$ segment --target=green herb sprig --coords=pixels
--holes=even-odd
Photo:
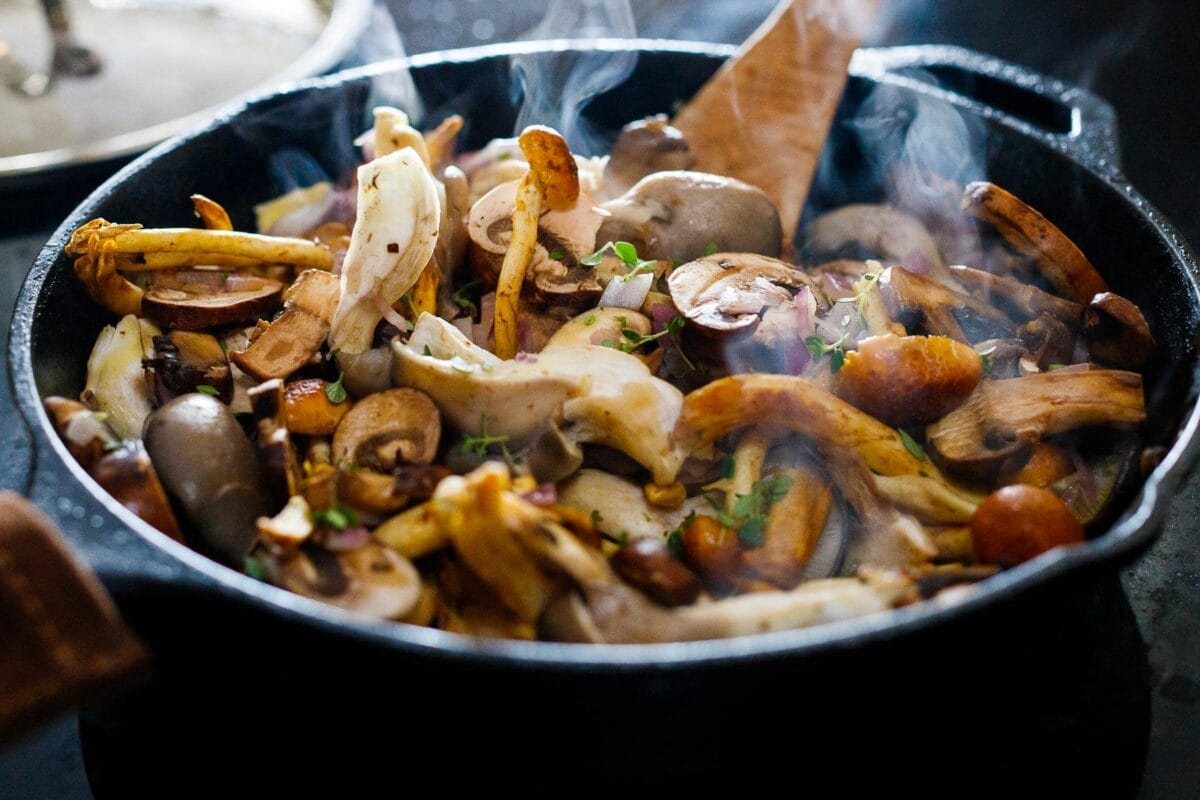
[[[500,452],[507,460],[512,461],[512,454],[508,451],[507,444],[512,436],[508,435],[491,435],[488,431],[488,419],[485,414],[481,414],[480,429],[482,433],[478,436],[465,435],[459,450],[464,453],[472,453],[482,458],[487,456],[491,447],[499,446]]]
[[[341,404],[347,400],[347,392],[343,384],[344,377],[344,373],[339,373],[339,377],[334,383],[328,384],[325,388],[325,394],[330,403],[337,404]]]
[[[831,344],[819,336],[814,335],[805,337],[804,341],[812,356],[814,363],[820,364],[823,357],[829,355],[831,372],[835,374],[842,368],[846,355],[845,347],[846,335]]]
[[[793,485],[793,479],[783,475],[772,475],[755,482],[749,494],[736,496],[730,512],[718,510],[717,519],[723,525],[736,531],[741,545],[750,548],[762,547],[764,541],[763,532],[768,514],[772,505],[784,497]]]
[[[580,263],[586,266],[596,266],[600,264],[604,254],[611,251],[631,270],[620,278],[623,282],[627,282],[635,276],[647,272],[652,272],[657,262],[653,260],[644,260],[639,257],[635,246],[629,242],[621,241],[609,241],[599,249],[582,259]]]

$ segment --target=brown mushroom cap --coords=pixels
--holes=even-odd
[[[611,196],[625,192],[643,178],[657,172],[691,169],[695,161],[682,132],[669,124],[668,118],[664,115],[658,115],[624,125],[610,150],[610,157],[605,169],[605,187]]]
[[[287,308],[244,352],[230,352],[229,357],[238,367],[261,381],[277,378],[285,378],[305,364],[319,351],[329,333],[331,321],[340,295],[339,278],[330,273],[308,269],[300,275],[289,291]]]
[[[181,542],[183,537],[165,492],[141,440],[128,440],[99,459],[90,471],[96,482],[126,508],[143,520],[169,536]]]
[[[420,597],[421,583],[419,574],[411,562],[392,550],[374,543],[369,543],[362,547],[337,555],[318,547],[304,547],[292,554],[281,557],[264,557],[264,563],[273,582],[295,593],[331,604],[346,610],[389,619],[402,617],[411,611]]]
[[[791,265],[777,259],[748,253],[717,253],[682,265],[674,270],[668,279],[668,287],[673,301],[683,316],[705,332],[721,335],[750,330],[757,325],[765,309],[788,301],[802,288],[815,286],[809,277]]]
[[[272,311],[280,306],[284,287],[282,282],[267,278],[239,279],[234,289],[199,295],[172,289],[151,289],[144,294],[142,301],[142,314],[165,328],[196,330],[250,320]]]
[[[1125,298],[1110,292],[1096,294],[1089,304],[1084,316],[1083,330],[1088,342],[1088,352],[1097,360],[1114,367],[1126,369],[1140,369],[1149,359],[1155,347],[1155,340],[1143,315],[1137,306]]]
[[[429,464],[436,454],[441,431],[440,415],[432,400],[423,392],[408,388],[397,388],[370,395],[364,398],[342,417],[334,434],[332,446],[334,464],[351,463],[381,473],[391,472],[398,464]]]
[[[764,192],[753,186],[731,178],[699,172],[671,171],[652,174],[641,180],[624,195],[602,205],[610,214],[598,231],[596,241],[630,241],[643,259],[687,261],[701,257],[712,245],[722,251],[756,253],[777,258],[782,251],[783,233],[778,211]]]

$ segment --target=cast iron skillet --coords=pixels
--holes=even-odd
[[[950,104],[985,128],[988,176],[1036,206],[1081,245],[1115,289],[1141,306],[1160,344],[1147,373],[1148,441],[1169,446],[1168,454],[1108,531],[1087,544],[1010,569],[958,603],[929,602],[876,617],[810,629],[722,641],[646,646],[598,646],[475,640],[435,630],[365,620],[255,581],[211,562],[147,526],[110,499],[68,455],[39,404],[43,395],[77,395],[94,335],[109,320],[82,293],[61,250],[72,229],[95,216],[156,226],[193,224],[188,195],[200,192],[226,203],[238,228],[252,224],[252,204],[272,195],[264,159],[282,145],[303,147],[335,175],[354,162],[348,144],[391,66],[383,65],[307,82],[236,109],[204,129],[156,148],[102,185],[63,223],[43,250],[22,288],[11,332],[10,371],[17,403],[35,444],[27,493],[61,525],[116,598],[127,616],[159,652],[160,681],[102,721],[105,760],[100,783],[117,779],[136,739],[138,770],[164,725],[178,736],[181,713],[215,722],[236,715],[243,736],[257,724],[327,730],[366,713],[418,717],[427,736],[407,735],[404,746],[428,764],[448,757],[435,743],[485,719],[491,734],[475,758],[498,769],[533,750],[546,756],[532,772],[549,782],[590,768],[601,782],[707,780],[743,757],[759,762],[769,749],[761,740],[723,742],[715,757],[688,758],[680,739],[699,729],[744,729],[782,713],[818,714],[833,737],[854,735],[844,709],[972,690],[967,670],[1002,662],[1022,671],[1004,637],[1053,642],[1074,626],[1054,616],[1090,613],[1095,578],[1152,541],[1168,500],[1196,454],[1195,341],[1200,303],[1196,262],[1176,232],[1121,176],[1112,108],[1088,93],[956,47],[910,47],[859,52],[825,159],[826,167],[854,165],[862,159],[845,124],[873,88],[884,85]],[[510,133],[515,115],[508,60],[513,54],[640,51],[637,65],[625,84],[593,100],[585,114],[608,129],[687,99],[732,49],[671,41],[598,41],[519,44],[422,55],[406,60],[432,120],[458,110],[467,119],[466,146]],[[857,166],[815,190],[809,208],[878,198],[877,175]],[[992,731],[1035,692],[1024,682],[1020,691],[971,693],[972,715],[943,718],[951,727],[989,716]],[[248,673],[271,674],[273,691],[253,693],[271,714],[243,714]],[[156,758],[176,771],[197,767],[173,740]],[[334,702],[311,690],[312,672],[342,679]],[[302,707],[270,702],[286,684],[306,697]],[[1064,685],[1078,676],[1045,673],[1046,686]],[[203,776],[216,780],[223,772],[207,761]],[[810,736],[802,748],[817,755],[820,743]],[[936,646],[937,666],[920,660]]]

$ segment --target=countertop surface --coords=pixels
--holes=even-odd
[[[1094,90],[1114,105],[1119,115],[1124,169],[1133,182],[1194,245],[1200,241],[1200,153],[1196,146],[1200,73],[1194,60],[1200,32],[1200,3],[1119,2],[1103,0],[1091,3],[965,0],[951,4],[905,0],[888,3],[868,44],[952,43],[989,53]],[[1139,799],[1200,796],[1200,618],[1200,478],[1193,476],[1174,498],[1160,538],[1121,571],[1122,587],[1137,622],[1150,665],[1150,738]],[[547,4],[485,0],[392,0],[393,16],[411,53],[512,39],[529,34],[542,18]],[[84,800],[90,796],[72,716],[43,729],[0,755],[0,797],[35,800]],[[86,183],[48,188],[36,196],[0,197],[0,305],[6,320],[0,338],[7,337],[7,320],[25,271],[56,224],[92,187]],[[767,13],[772,3],[755,0],[736,4],[709,1],[692,3],[634,2],[631,22],[639,35],[723,42],[741,41]],[[11,485],[24,460],[21,440],[10,437],[0,464],[0,485]],[[368,56],[396,54],[394,33],[377,24],[369,35]],[[0,383],[0,411],[11,415],[8,382]]]

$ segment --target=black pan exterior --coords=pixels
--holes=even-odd
[[[160,681],[91,728],[101,783],[126,781],[134,752],[144,754],[165,717],[194,720],[196,730],[237,717],[223,732],[236,752],[286,730],[301,730],[313,747],[332,746],[321,731],[344,731],[353,719],[406,720],[396,736],[419,762],[455,762],[464,747],[471,757],[450,772],[459,780],[499,775],[558,785],[580,771],[596,783],[713,780],[735,762],[782,768],[804,753],[831,765],[858,736],[893,744],[901,729],[920,739],[987,719],[1005,733],[1071,681],[1112,697],[1105,675],[1085,670],[1098,645],[1080,640],[1069,663],[1040,664],[1037,648],[1081,635],[1073,621],[1116,602],[1113,563],[1150,541],[1167,500],[1195,454],[1194,368],[1198,309],[1197,266],[1176,233],[1120,176],[1110,111],[1088,95],[972,54],[935,47],[859,52],[840,117],[848,120],[871,89],[883,83],[945,99],[985,124],[989,176],[1053,218],[1092,259],[1114,288],[1142,307],[1161,346],[1146,379],[1151,440],[1171,446],[1167,457],[1109,532],[1080,548],[1053,554],[1005,573],[961,603],[929,603],[874,619],[728,641],[649,646],[577,646],[472,640],[444,632],[362,620],[253,581],[177,545],[120,509],[69,457],[40,408],[39,397],[80,391],[88,351],[106,317],[81,292],[61,249],[72,229],[94,216],[155,226],[191,224],[190,194],[199,192],[226,203],[238,228],[252,224],[252,204],[271,194],[264,157],[286,143],[305,148],[335,173],[354,160],[345,143],[363,126],[375,69],[308,82],[295,92],[268,97],[139,159],[97,190],[58,230],[39,258],[22,291],[11,333],[10,366],[15,396],[37,447],[29,492],[60,524],[101,575],[135,625],[160,652]],[[545,44],[424,55],[409,60],[431,118],[463,112],[468,146],[512,132],[508,55],[516,49],[535,50]],[[727,48],[643,41],[637,67],[627,84],[590,104],[587,114],[610,129],[688,97],[731,51]],[[877,180],[867,177],[816,191],[815,204],[877,199]],[[1028,680],[980,693],[975,679],[986,667],[1022,676],[1044,669],[1046,698],[1031,692]],[[1066,732],[1085,741],[1095,715],[1141,709],[1145,698],[1131,696],[1079,710],[1080,729]],[[765,739],[765,718],[797,727],[796,750]],[[1126,739],[1091,744],[1135,754],[1145,732],[1132,724]],[[855,161],[854,140],[836,135],[826,158]],[[171,769],[195,769],[194,754],[172,750]],[[197,774],[224,780],[227,773],[208,762]],[[891,724],[862,716],[885,707]],[[1135,660],[1118,671],[1135,675],[1146,663]],[[933,721],[921,710],[934,706],[947,716]],[[588,47],[619,49],[629,42],[599,42]],[[958,91],[949,93],[927,82],[930,75]],[[947,712],[946,697],[971,698]],[[981,744],[999,748],[1007,733]],[[921,658],[939,652],[938,665]]]

